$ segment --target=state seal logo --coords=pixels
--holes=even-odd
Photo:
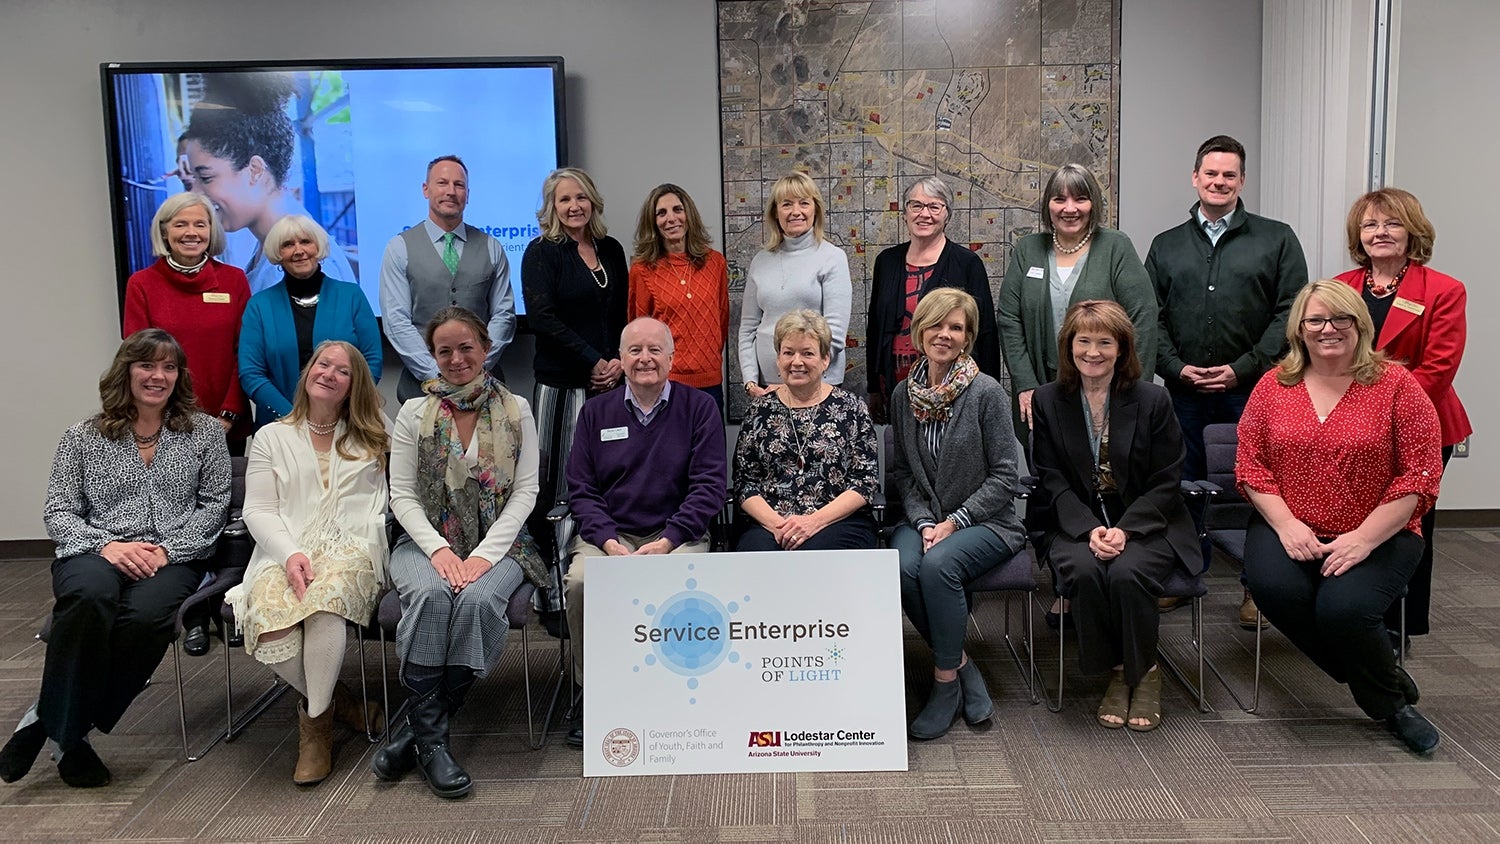
[[[632,764],[639,756],[641,747],[639,738],[630,730],[623,728],[615,728],[606,734],[602,743],[602,752],[607,762],[616,767],[626,767]]]

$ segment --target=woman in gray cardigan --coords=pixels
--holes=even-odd
[[[968,612],[964,585],[1013,556],[1022,546],[1025,534],[1012,502],[1012,490],[1017,477],[1017,452],[1005,392],[993,378],[980,372],[971,355],[978,329],[978,308],[972,295],[946,286],[927,293],[914,312],[910,330],[921,355],[907,379],[896,388],[891,405],[891,426],[896,448],[889,479],[904,505],[905,521],[895,528],[891,541],[900,556],[902,602],[908,617],[934,652],[934,685],[928,701],[908,730],[912,738],[933,739],[945,734],[960,711],[971,725],[990,719],[994,707],[980,671],[962,650]]]
[[[1024,445],[1029,443],[1032,394],[1037,387],[1056,378],[1058,367],[1057,337],[1068,306],[1084,300],[1112,300],[1122,305],[1134,325],[1140,359],[1145,372],[1154,372],[1158,310],[1154,288],[1132,243],[1124,233],[1100,225],[1106,219],[1104,195],[1097,179],[1085,166],[1070,163],[1055,170],[1043,189],[1042,232],[1022,237],[1013,247],[1011,259],[999,293],[997,320],[1004,360],[1011,377],[1011,389],[1015,404],[1014,423]]]

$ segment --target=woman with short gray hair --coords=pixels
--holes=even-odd
[[[982,373],[1000,379],[1000,350],[988,277],[982,260],[973,251],[948,239],[946,229],[954,214],[952,191],[942,179],[931,175],[913,182],[906,192],[902,218],[912,239],[882,251],[875,260],[868,313],[866,354],[867,388],[872,415],[877,423],[887,422],[887,407],[892,393],[920,356],[910,329],[913,313],[921,299],[937,288],[950,287],[965,291],[976,300],[979,316],[972,355]]]

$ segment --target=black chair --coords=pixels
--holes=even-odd
[[[1235,474],[1235,463],[1238,444],[1237,425],[1230,423],[1206,425],[1204,432],[1207,472],[1207,481],[1199,484],[1208,495],[1203,521],[1207,536],[1213,545],[1243,567],[1245,558],[1246,530],[1254,510],[1253,506],[1238,493]],[[1220,674],[1220,680],[1244,712],[1253,713],[1258,710],[1263,650],[1263,622],[1258,608],[1255,635],[1253,685],[1248,707]],[[1400,642],[1406,642],[1405,590],[1400,597]],[[1404,668],[1404,646],[1396,650],[1398,664]]]

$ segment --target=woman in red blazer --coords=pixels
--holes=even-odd
[[[1466,340],[1466,289],[1460,281],[1427,267],[1435,239],[1435,230],[1414,194],[1395,188],[1384,188],[1361,196],[1353,205],[1347,219],[1347,239],[1350,255],[1360,266],[1336,277],[1360,291],[1375,323],[1376,347],[1407,366],[1436,407],[1441,429],[1442,459],[1445,467],[1456,445],[1473,431],[1468,418],[1452,384],[1460,364]],[[1428,633],[1435,507],[1422,518],[1421,527],[1425,545],[1423,557],[1409,585],[1406,607],[1408,635],[1420,635]],[[1400,604],[1388,611],[1386,621],[1396,647],[1407,643],[1398,642]]]

